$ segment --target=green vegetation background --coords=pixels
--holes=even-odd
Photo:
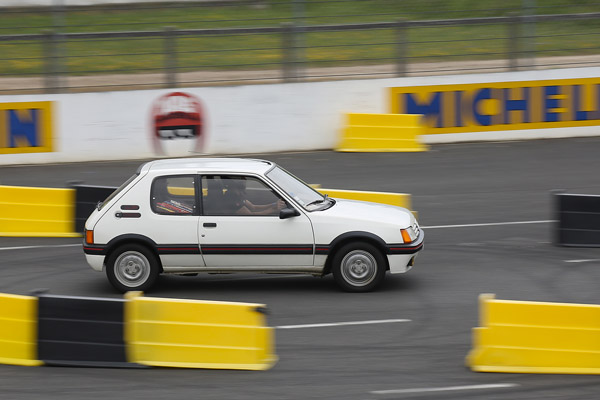
[[[245,27],[271,27],[293,22],[299,25],[312,25],[426,20],[487,17],[508,15],[586,13],[600,12],[600,0],[525,0],[511,0],[500,2],[488,0],[316,0],[247,0],[216,3],[177,3],[80,7],[65,8],[62,14],[51,8],[0,8],[0,76],[38,75],[45,71],[44,56],[60,57],[62,69],[73,75],[121,73],[160,72],[168,62],[163,38],[153,38],[60,39],[53,50],[44,41],[21,39],[10,35],[35,34],[52,31],[59,33],[154,31],[171,27],[175,29],[199,29]],[[177,38],[175,48],[168,49],[176,54],[177,71],[279,69],[283,60],[283,40],[281,34],[225,35]],[[408,29],[408,62],[499,59],[506,58],[512,26],[495,24],[417,28]],[[297,37],[298,54],[305,66],[318,67],[395,63],[398,35],[394,29],[372,29],[356,31],[310,33]],[[600,47],[600,18],[575,21],[538,22],[519,29],[523,50],[534,48],[536,57],[545,56],[598,54]],[[526,7],[536,3],[535,9]]]

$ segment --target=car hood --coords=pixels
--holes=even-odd
[[[341,199],[336,199],[336,204],[328,209],[321,211],[315,211],[315,213],[322,213],[323,217],[336,217],[361,221],[366,221],[381,224],[389,224],[397,227],[404,228],[412,225],[414,221],[414,216],[409,210],[399,207],[385,204],[351,200]]]

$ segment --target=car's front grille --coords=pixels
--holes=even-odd
[[[412,227],[417,237],[420,235],[420,228],[417,222],[415,222]]]

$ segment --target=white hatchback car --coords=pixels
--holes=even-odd
[[[413,266],[416,254],[423,248],[424,235],[412,213],[404,208],[374,203],[328,198],[272,162],[261,160],[222,158],[185,158],[153,161],[143,164],[138,171],[94,210],[85,224],[84,252],[89,266],[98,271],[105,269],[109,281],[118,291],[149,290],[161,273],[183,274],[248,272],[261,273],[304,273],[321,276],[331,273],[339,286],[346,291],[363,292],[374,289],[384,278],[386,272],[405,273]]]

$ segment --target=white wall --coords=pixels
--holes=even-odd
[[[598,77],[600,68],[581,68],[542,71],[365,80],[216,87],[177,89],[197,96],[203,104],[205,120],[205,137],[204,154],[240,154],[329,149],[334,148],[344,123],[344,113],[388,113],[388,87],[430,85]],[[151,105],[158,97],[175,90],[145,90],[73,94],[0,96],[0,103],[38,101],[55,101],[53,153],[0,154],[0,165],[149,158],[157,157],[152,146],[151,135]],[[600,136],[600,127],[587,127],[433,135],[426,135],[423,140],[428,143],[454,142],[469,140],[508,140],[576,136]],[[167,156],[193,156],[190,141],[180,140],[167,143]]]

